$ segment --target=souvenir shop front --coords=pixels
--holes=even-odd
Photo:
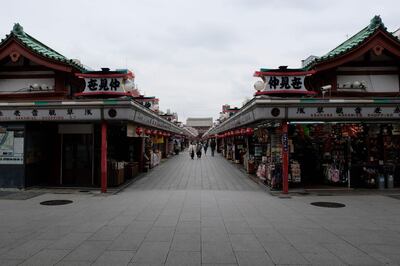
[[[161,158],[161,153],[157,159],[152,145],[145,157],[145,144],[153,139],[155,135],[166,142],[170,136],[182,133],[180,129],[171,123],[157,116],[142,106],[130,100],[86,100],[69,101],[51,101],[38,103],[28,102],[8,104],[0,107],[0,186],[7,188],[22,188],[32,186],[54,186],[83,187],[116,186],[135,176],[148,165],[155,166]],[[103,161],[107,166],[106,179],[102,181],[101,165]]]
[[[400,187],[400,123],[400,101],[391,99],[346,100],[312,99],[273,99],[260,96],[256,98],[240,113],[236,117],[215,130],[218,139],[223,145],[223,154],[229,159],[242,158],[243,165],[248,172],[256,175],[260,180],[274,189],[282,189],[284,178],[284,170],[286,161],[288,183],[291,188],[373,188],[393,188]],[[235,151],[243,140],[245,149],[243,153],[235,157]],[[246,130],[253,134],[245,134]]]

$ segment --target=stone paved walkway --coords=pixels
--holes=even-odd
[[[289,199],[284,199],[270,195],[251,181],[235,167],[221,157],[204,157],[200,160],[190,160],[186,152],[163,163],[119,194],[105,196],[81,193],[69,194],[46,194],[26,200],[0,200],[0,265],[198,265],[393,265],[400,265],[400,200],[379,195],[343,196],[320,197],[316,196],[295,196]],[[330,209],[311,206],[313,201],[333,201],[346,204],[346,208]],[[72,204],[61,206],[42,206],[39,202],[52,199],[63,199],[74,200]]]

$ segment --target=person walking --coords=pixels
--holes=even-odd
[[[204,145],[204,154],[206,155],[208,147],[208,141],[206,141]]]
[[[191,145],[190,143],[188,151],[190,156],[193,161],[194,157],[196,149],[196,144],[195,146],[193,142],[191,142]]]
[[[216,143],[214,139],[211,139],[210,144],[211,151],[211,155],[214,156],[214,154],[216,147]]]
[[[198,159],[200,159],[202,154],[202,150],[203,146],[202,146],[201,142],[198,142],[196,146],[196,154]]]

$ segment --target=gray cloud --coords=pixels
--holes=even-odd
[[[190,116],[212,116],[217,119],[222,104],[241,105],[245,97],[252,97],[254,91],[252,87],[257,78],[252,77],[253,72],[261,67],[276,67],[280,65],[300,67],[300,61],[311,54],[322,55],[369,24],[370,18],[379,13],[389,30],[396,30],[400,25],[398,18],[399,2],[394,0],[382,0],[378,2],[370,0],[340,0],[334,1],[318,0],[209,0],[197,1],[175,0],[151,0],[77,1],[26,0],[17,2],[7,1],[2,5],[3,14],[0,18],[0,37],[10,32],[14,22],[20,22],[29,34],[70,58],[79,58],[84,64],[97,68],[107,66],[113,68],[128,67],[136,73],[136,81],[147,94],[159,96],[161,109],[177,111],[183,120]]]

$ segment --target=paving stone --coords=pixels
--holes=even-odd
[[[108,248],[108,250],[133,251],[136,251],[144,240],[146,236],[146,234],[134,232],[125,232],[120,235],[120,236],[116,238]]]
[[[229,235],[230,240],[234,251],[264,251],[263,247],[259,242],[255,236],[250,234],[235,234],[233,235]]]
[[[64,260],[60,261],[60,262],[55,265],[57,266],[88,266],[92,265],[92,262],[90,261],[67,261]]]
[[[75,249],[64,258],[63,260],[70,261],[95,261],[107,248],[111,243],[111,241],[84,241],[80,246]]]
[[[227,230],[229,234],[253,234],[252,230],[251,229],[248,225],[246,221],[225,221],[226,230]]]
[[[202,242],[202,263],[206,263],[204,264],[211,263],[215,264],[222,263],[236,263],[236,259],[231,246],[229,242]]]
[[[50,249],[54,249],[67,250],[74,249],[80,245],[83,242],[89,238],[92,234],[93,233],[69,233],[69,234],[58,240],[54,242],[46,248]]]
[[[0,265],[5,266],[14,266],[18,265],[24,261],[23,259],[1,259],[0,257]]]
[[[166,260],[170,245],[170,243],[164,242],[144,242],[140,247],[134,257],[133,260],[134,263],[143,263],[160,264],[164,264]]]
[[[159,227],[174,227],[177,225],[178,221],[178,216],[166,215],[160,215],[156,221],[155,220],[154,226]]]
[[[205,227],[201,229],[201,237],[202,241],[213,242],[229,242],[229,238],[227,233],[225,230],[225,228],[215,227]]]
[[[173,251],[169,252],[167,260],[166,265],[176,266],[185,265],[201,265],[201,256],[200,252],[186,251]]]
[[[235,251],[235,255],[236,255],[239,266],[260,266],[275,265],[271,259],[265,252],[266,251]]]
[[[330,265],[352,264],[357,265],[400,265],[400,223],[399,200],[377,195],[334,195],[329,200],[345,203],[347,207],[339,209],[316,208],[309,204],[314,201],[326,201],[327,197],[312,195],[282,199],[273,196],[259,187],[233,165],[220,156],[208,157],[192,161],[185,153],[173,157],[151,170],[143,177],[116,195],[62,194],[46,194],[22,201],[0,201],[0,265],[9,265],[25,263],[34,265],[43,258],[42,264],[71,265],[89,265],[93,263],[116,265],[121,264],[125,265],[131,256],[130,265],[152,265],[177,264],[179,260],[198,265],[199,255],[203,265],[270,265],[271,261],[277,264]],[[69,199],[75,203],[58,209],[39,205],[40,200]]]
[[[50,245],[53,241],[47,240],[31,240],[1,255],[1,258],[8,259],[27,259],[40,251]]]
[[[359,249],[356,248],[352,246],[347,243],[342,243],[340,244],[324,244],[323,246],[327,249],[337,257],[346,263],[354,265],[382,265],[382,263],[372,257],[368,254]]]
[[[122,232],[125,228],[124,226],[104,226],[90,237],[89,240],[113,240],[117,238]]]
[[[311,263],[305,259],[292,245],[281,243],[277,243],[273,244],[269,243],[271,245],[265,246],[264,247],[264,248],[271,258],[274,263],[277,264],[285,264],[308,265]]]
[[[170,242],[172,241],[175,230],[175,228],[173,227],[153,227],[150,231],[146,236],[144,240],[146,242]]]
[[[201,232],[201,222],[199,221],[180,221],[177,226],[176,229],[176,233],[179,234],[200,234]]]
[[[135,253],[136,252],[128,251],[106,251],[91,265],[100,266],[121,265],[126,265],[130,262],[133,257]]]
[[[52,265],[56,264],[58,262],[70,252],[69,250],[55,250],[45,249],[26,260],[21,264],[18,265],[29,266],[27,265],[31,266],[35,265],[39,266]]]
[[[201,249],[201,241],[200,234],[175,234],[171,247],[171,250],[180,251],[200,251]]]

